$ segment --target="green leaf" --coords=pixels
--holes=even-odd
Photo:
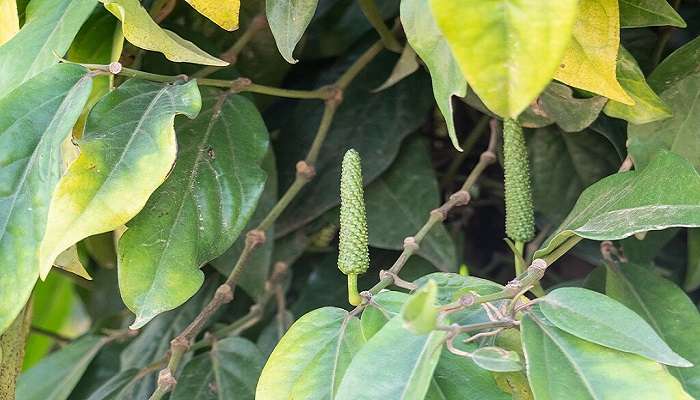
[[[255,396],[255,387],[264,363],[263,356],[258,348],[250,341],[242,338],[233,337],[214,342],[211,351],[197,356],[190,360],[183,368],[174,391],[170,398],[174,400],[195,400],[216,399],[227,400],[232,399],[253,400]]]
[[[77,120],[91,90],[91,80],[84,68],[65,64],[52,67],[22,85],[0,101],[0,174],[2,181],[0,200],[0,333],[5,330],[24,306],[39,275],[39,261],[36,254],[47,226],[47,218],[51,196],[62,172],[61,144],[70,134],[73,125]]]
[[[22,309],[15,319],[0,337],[0,396],[4,399],[14,399],[16,390],[16,381],[22,369],[26,342],[31,325],[31,306],[27,306]]]
[[[700,37],[688,43],[667,57],[654,71],[649,77],[648,81],[650,86],[668,106],[673,112],[673,117],[666,119],[642,125],[630,125],[628,129],[629,143],[628,147],[636,167],[644,167],[659,149],[669,149],[685,157],[692,162],[696,169],[700,170],[700,121],[700,113],[698,109],[700,105],[700,67]]]
[[[59,57],[64,55],[81,26],[95,7],[97,0],[34,0],[27,6],[25,23],[20,31],[9,41],[0,47],[0,98],[4,97],[24,82],[55,64],[59,61]]]
[[[267,240],[254,251],[248,262],[248,267],[244,269],[239,279],[238,285],[253,298],[259,299],[265,292],[265,285],[273,259],[273,251],[276,247],[273,224],[265,233]],[[263,160],[261,166],[267,177],[264,188],[253,214],[243,232],[256,228],[278,201],[278,188],[276,162],[272,150],[268,148],[268,152]],[[220,256],[209,263],[224,276],[229,275],[245,246],[245,238],[241,236]],[[283,261],[292,264],[285,259],[275,258],[274,261]]]
[[[639,232],[664,229],[677,226],[687,227],[700,226],[700,176],[688,161],[671,152],[661,151],[647,167],[639,171],[619,173],[603,179],[585,190],[568,216],[542,248],[535,253],[535,257],[543,257],[549,254],[573,235],[594,240],[619,240]]]
[[[666,25],[685,28],[686,24],[682,18],[666,0],[619,0],[620,20],[620,28],[629,28],[653,26],[662,26]]]
[[[199,12],[221,27],[229,31],[234,30],[239,26],[239,18],[240,0],[187,0],[188,3]]]
[[[660,364],[637,355],[618,351],[589,342],[567,333],[554,326],[535,306],[521,321],[522,338],[526,357],[528,377],[535,399],[569,399],[573,400],[596,399],[634,399],[645,400],[668,399],[691,399],[678,382]]]
[[[138,0],[100,0],[106,9],[118,18],[122,23],[122,28],[124,36],[130,43],[142,49],[160,52],[169,60],[176,62],[184,62],[207,65],[220,66],[226,66],[228,63],[210,55],[199,48],[191,42],[184,39],[171,31],[160,28],[157,23],[153,21],[148,13]]]
[[[373,297],[371,303],[363,310],[361,318],[361,324],[362,330],[365,340],[369,340],[390,320],[401,312],[401,308],[409,297],[409,295],[403,292],[390,291],[386,290],[381,292]]]
[[[295,322],[279,343],[266,363],[257,386],[256,399],[263,400],[275,400],[285,398],[314,399],[328,399],[333,398],[340,382],[352,359],[364,344],[360,323],[358,319],[349,315],[347,311],[332,307],[326,307],[310,312]]]
[[[625,49],[625,48],[620,47],[617,62],[617,78],[619,82],[626,91],[634,100],[635,104],[631,106],[612,100],[608,102],[603,110],[606,115],[626,120],[633,124],[645,124],[651,122],[668,118],[672,116],[671,110],[656,94],[649,86],[646,81],[644,75],[633,56]]]
[[[430,87],[425,75],[421,73],[413,74],[390,88],[375,94],[367,93],[380,84],[383,77],[387,75],[395,63],[396,55],[384,52],[366,67],[344,93],[343,103],[337,110],[326,140],[321,148],[319,158],[315,166],[317,174],[288,207],[277,222],[276,235],[283,236],[304,225],[339,204],[339,188],[341,160],[345,150],[355,148],[362,156],[363,177],[365,185],[373,181],[387,169],[396,157],[402,140],[421,126],[434,103],[429,95]],[[280,187],[287,188],[294,179],[295,164],[304,157],[316,133],[323,110],[321,102],[300,102],[294,109],[290,120],[283,123],[276,146],[280,173]],[[348,65],[347,57],[321,75],[315,85],[330,84]]]
[[[165,85],[132,79],[126,82],[103,98],[89,113],[84,135],[76,142],[81,151],[79,157],[71,165],[58,184],[51,201],[46,232],[39,252],[40,264],[39,270],[42,277],[47,274],[55,257],[73,244],[86,237],[118,228],[138,213],[144,206],[148,198],[163,182],[173,166],[177,148],[173,123],[176,114],[184,114],[191,118],[195,117],[201,106],[201,99],[195,81],[180,85]]]
[[[490,372],[476,365],[470,358],[458,356],[447,351],[443,351],[434,372],[430,386],[424,400],[462,400],[466,399],[493,400],[511,400],[511,396],[500,390],[497,386],[493,376]]]
[[[93,335],[86,335],[46,357],[39,363],[21,375],[17,385],[17,398],[24,400],[63,400],[67,399],[87,368],[89,364],[106,342],[106,338]]]
[[[136,369],[129,369],[118,373],[110,378],[95,391],[90,396],[87,400],[126,400],[130,398],[129,387],[131,385],[138,379],[140,370]]]
[[[467,83],[453,55],[445,38],[433,18],[429,0],[402,0],[400,6],[400,18],[408,42],[418,55],[425,63],[431,75],[434,96],[447,125],[448,133],[454,147],[461,151],[455,128],[453,115],[452,96],[465,97],[467,89]]]
[[[478,366],[486,370],[498,372],[510,372],[519,371],[523,369],[518,353],[514,351],[509,351],[498,347],[489,346],[485,347],[480,347],[472,353],[472,359]]]
[[[694,290],[700,287],[700,229],[688,229],[687,238],[688,245],[687,268],[684,286],[685,290],[689,292]]]
[[[0,0],[0,45],[2,45],[13,37],[19,30],[19,20],[17,10],[17,4],[16,0]]]
[[[293,56],[294,49],[304,33],[316,11],[318,0],[266,0],[266,14],[268,22],[278,48],[280,52],[286,61],[292,64],[299,62]]]
[[[429,333],[436,328],[439,309],[435,305],[437,297],[438,288],[435,280],[428,280],[428,282],[417,290],[407,299],[402,308],[401,314],[406,328],[415,334],[421,335]]]
[[[603,136],[591,130],[578,133],[566,133],[553,126],[533,130],[527,135],[533,190],[533,198],[536,211],[547,219],[550,224],[559,225],[571,210],[583,190],[603,178],[616,172],[621,161],[614,148]],[[555,192],[558,196],[551,196]]]
[[[481,278],[470,276],[464,276],[454,273],[447,273],[437,272],[423,276],[414,282],[419,288],[430,280],[434,280],[438,287],[437,304],[443,305],[452,302],[464,294],[472,292],[483,295],[497,292],[504,288],[500,284]]]
[[[558,59],[559,66],[554,78],[571,86],[586,90],[626,104],[633,105],[634,101],[619,84],[616,78],[616,62],[619,44],[619,9],[617,0],[581,0],[578,5],[579,10],[571,41],[562,59]]]
[[[566,132],[579,132],[591,125],[595,120],[606,103],[607,99],[597,96],[586,98],[574,98],[572,89],[567,86],[552,82],[540,96],[539,101],[541,107],[546,114],[550,117]]]
[[[442,331],[434,331],[426,335],[415,335],[403,327],[403,319],[399,315],[390,321],[362,347],[352,360],[338,389],[336,400],[363,400],[386,399],[422,400],[427,392],[442,349],[442,342],[446,333]]]
[[[390,75],[380,86],[373,90],[374,93],[387,89],[418,70],[419,66],[417,55],[410,45],[405,45],[401,53],[400,57],[397,61]]]
[[[638,354],[663,364],[681,367],[688,367],[693,365],[674,352],[654,331],[642,318],[621,304],[600,293],[581,288],[568,287],[556,289],[545,296],[539,304],[542,312],[556,327],[570,334],[591,342],[618,350]]]
[[[242,96],[211,89],[202,93],[202,111],[193,121],[181,120],[176,126],[178,149],[177,163],[166,180],[150,197],[143,210],[127,224],[128,228],[119,241],[119,275],[120,291],[125,303],[137,316],[131,328],[138,329],[158,314],[181,305],[199,289],[205,278],[199,268],[228,249],[241,232],[252,214],[265,184],[265,173],[259,166],[267,150],[268,133],[260,115],[252,102]]]
[[[694,364],[693,368],[669,368],[670,372],[681,382],[685,389],[695,398],[700,397],[700,347],[697,346],[700,329],[700,315],[696,306],[678,286],[654,273],[651,268],[646,268],[632,264],[622,264],[615,268],[608,268],[606,283],[606,293],[637,313],[649,323],[663,340],[682,356]]]
[[[374,247],[401,251],[404,237],[413,235],[423,226],[429,215],[430,211],[440,205],[440,192],[434,173],[426,140],[418,135],[408,139],[401,149],[399,156],[384,174],[367,186],[365,194],[369,234],[369,244]],[[422,241],[417,254],[428,260],[437,268],[443,271],[455,271],[457,266],[456,251],[452,239],[443,225],[438,223]]]
[[[473,0],[457,2],[450,0],[430,0],[433,16],[449,44],[466,80],[490,110],[502,117],[517,117],[539,94],[551,80],[569,42],[575,19],[577,2],[573,0],[505,0],[489,1]]]

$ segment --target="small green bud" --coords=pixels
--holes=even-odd
[[[369,267],[368,234],[364,199],[360,156],[353,148],[345,153],[342,164],[340,191],[341,200],[338,267],[344,274],[348,275],[348,287],[350,304],[357,305],[361,300],[357,292],[357,285],[356,281],[357,275],[364,273]]]
[[[528,154],[522,128],[514,119],[505,119],[503,131],[504,141],[505,196],[506,212],[506,233],[508,237],[517,242],[526,243],[534,238],[534,215],[529,167]]]

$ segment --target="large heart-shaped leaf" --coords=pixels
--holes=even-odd
[[[21,375],[18,381],[16,397],[25,400],[63,400],[67,399],[93,359],[106,342],[106,338],[92,335],[87,335],[75,341],[45,358],[39,363]]]
[[[0,190],[0,332],[5,330],[24,306],[39,275],[39,262],[37,254],[46,227],[50,200],[62,172],[61,144],[69,135],[85,104],[91,89],[91,79],[84,68],[73,65],[55,65],[24,84],[0,101],[0,175],[1,179]]]
[[[630,28],[652,26],[661,26],[666,25],[685,28],[686,24],[682,17],[676,11],[666,0],[619,0],[620,20],[620,24],[621,28]]]
[[[471,0],[466,1],[440,0],[430,0],[434,17],[448,42],[466,80],[489,109],[502,117],[517,117],[537,96],[551,80],[569,43],[576,14],[577,2],[573,0],[499,0],[493,1]]]
[[[521,325],[522,339],[527,362],[527,374],[535,399],[570,399],[574,400],[617,399],[633,399],[648,400],[667,399],[690,400],[691,398],[683,389],[679,382],[660,364],[637,355],[618,351],[589,342],[567,333],[555,326],[535,307],[522,318]]]
[[[293,64],[298,61],[293,56],[294,49],[304,33],[316,11],[318,0],[266,0],[266,14],[268,22],[278,48],[280,52],[286,61]]]
[[[199,268],[229,248],[245,226],[254,210],[265,183],[265,174],[259,166],[267,150],[268,133],[260,115],[252,102],[244,97],[212,89],[203,92],[203,110],[196,119],[180,121],[176,126],[178,149],[177,163],[165,182],[155,191],[139,214],[127,224],[128,228],[119,241],[119,278],[120,290],[125,303],[137,316],[131,328],[138,329],[158,314],[181,305],[197,291],[204,281],[204,275]]]
[[[607,294],[639,314],[643,318],[652,326],[660,337],[682,356],[694,364],[693,368],[669,368],[670,372],[681,382],[687,392],[696,398],[700,397],[700,347],[697,346],[700,329],[700,315],[696,306],[680,288],[671,282],[653,272],[652,268],[629,264],[622,264],[616,267],[608,269],[605,289]]]
[[[582,288],[569,287],[556,289],[545,296],[540,304],[541,311],[555,326],[566,332],[591,342],[622,351],[638,354],[664,364],[681,367],[688,367],[693,365],[674,352],[654,331],[642,318],[621,304],[602,294]]]
[[[251,400],[255,399],[255,387],[264,363],[263,355],[253,343],[246,339],[235,337],[229,337],[213,343],[211,351],[197,356],[190,360],[183,368],[174,391],[170,398],[174,400],[207,400],[211,399],[228,400],[234,399]]]
[[[446,333],[442,331],[434,331],[425,335],[417,335],[403,328],[403,320],[400,315],[391,320],[365,344],[355,356],[346,371],[335,398],[339,400],[371,400],[381,398],[385,399],[422,400],[427,392],[442,349],[442,342]],[[382,366],[375,369],[371,366]]]
[[[397,250],[401,250],[404,237],[414,234],[422,227],[431,210],[438,207],[440,203],[439,188],[433,172],[427,142],[420,137],[409,138],[402,148],[400,155],[387,172],[366,187],[365,196],[369,235],[369,244],[374,247]],[[422,241],[417,254],[427,259],[438,269],[444,271],[455,271],[457,266],[454,242],[442,224],[437,224]]]
[[[21,30],[9,41],[0,47],[0,98],[4,97],[21,84],[59,61],[58,56],[63,56],[83,23],[88,17],[97,4],[96,0],[32,0],[26,9],[26,18]]]
[[[665,229],[676,226],[687,227],[700,226],[700,175],[687,160],[671,152],[661,151],[646,168],[639,171],[618,173],[601,180],[584,191],[569,215],[541,249],[534,256],[543,257],[549,254],[574,235],[584,238],[596,240],[615,240],[624,238],[640,232]]]
[[[195,81],[180,85],[166,85],[132,79],[126,82],[103,98],[90,112],[82,138],[76,142],[80,149],[80,155],[71,165],[58,184],[50,205],[46,232],[40,250],[40,276],[45,277],[57,255],[73,244],[88,236],[112,230],[124,224],[142,209],[148,198],[165,179],[175,160],[177,146],[173,124],[175,114],[184,114],[191,118],[195,117],[201,106],[201,99]]]
[[[434,96],[447,125],[448,133],[454,147],[461,151],[455,128],[453,116],[452,96],[465,97],[467,88],[467,84],[448,44],[433,18],[429,0],[402,0],[400,7],[400,14],[401,22],[409,44],[420,58],[424,61],[431,75]]]
[[[612,100],[607,103],[604,109],[605,114],[614,117],[624,119],[633,124],[643,124],[668,118],[672,115],[671,109],[664,103],[649,86],[646,81],[644,75],[633,56],[625,49],[625,48],[620,47],[618,55],[616,72],[618,81],[626,91],[635,101],[635,105],[628,105]]]
[[[230,31],[238,28],[239,18],[240,0],[188,0],[186,1],[199,12],[223,28]]]
[[[171,31],[160,28],[157,23],[153,21],[148,13],[138,0],[100,0],[106,9],[116,16],[122,23],[122,30],[125,38],[134,45],[146,50],[162,52],[166,58],[172,61],[218,66],[226,66],[228,63],[210,55],[199,48],[191,42],[184,39]]]
[[[333,399],[341,380],[353,358],[365,342],[358,319],[349,315],[347,311],[332,307],[326,307],[310,312],[295,322],[279,343],[270,356],[262,372],[256,391],[256,400],[274,400],[286,398],[313,399]]]
[[[634,101],[619,84],[616,78],[616,62],[619,44],[619,15],[618,0],[580,0],[579,5],[579,11],[571,42],[562,59],[558,59],[559,65],[554,78],[569,85],[586,90],[629,105],[633,105]]]
[[[665,148],[682,155],[692,162],[696,169],[700,170],[700,95],[700,36],[673,53],[662,62],[649,77],[648,81],[650,86],[668,106],[673,112],[673,117],[666,119],[642,125],[630,125],[628,129],[629,143],[628,147],[636,166],[642,167],[648,163],[658,149]]]

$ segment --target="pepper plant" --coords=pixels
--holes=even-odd
[[[700,139],[700,2],[694,0],[115,0],[0,0],[0,398],[21,400],[110,399],[412,399],[700,399]]]

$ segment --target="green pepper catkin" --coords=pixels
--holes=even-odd
[[[522,128],[517,121],[510,119],[504,119],[503,123],[505,184],[506,226],[506,235],[515,242],[526,243],[534,238],[534,216],[527,147]]]
[[[348,276],[348,295],[350,304],[357,305],[362,301],[357,289],[357,275],[364,273],[369,267],[368,236],[364,198],[360,157],[357,151],[350,149],[345,153],[342,164],[340,191],[341,200],[338,267],[341,271]]]

